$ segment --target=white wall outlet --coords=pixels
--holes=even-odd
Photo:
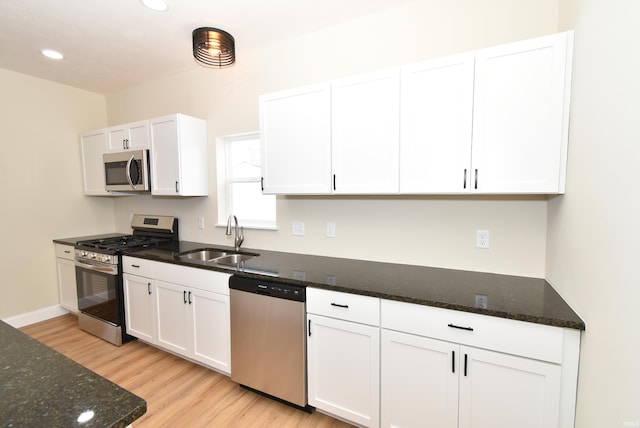
[[[292,226],[292,235],[297,236],[304,236],[305,234],[305,227],[304,222],[300,221],[293,221]]]
[[[488,249],[490,246],[490,234],[489,230],[477,230],[476,233],[476,246],[477,248]]]
[[[205,227],[205,221],[204,217],[200,216],[199,218],[198,216],[198,228],[200,229],[204,229]]]
[[[295,280],[299,280],[304,281],[306,278],[306,272],[302,271],[295,271],[295,269],[292,273],[292,275]]]
[[[326,225],[326,236],[329,238],[335,238],[336,234],[336,224],[331,222],[328,222]]]

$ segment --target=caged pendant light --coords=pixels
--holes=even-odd
[[[233,36],[226,32],[217,28],[205,27],[195,29],[192,33],[193,47],[193,55],[198,62],[206,66],[221,68],[233,65],[235,61],[235,42]]]

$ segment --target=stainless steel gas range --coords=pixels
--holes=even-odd
[[[133,216],[131,226],[133,230],[132,234],[103,239],[80,241],[75,244],[75,265],[78,300],[78,319],[80,328],[119,346],[134,338],[126,334],[122,272],[122,254],[153,246],[177,244],[179,240],[178,229],[178,219],[171,216],[141,215],[137,214]]]

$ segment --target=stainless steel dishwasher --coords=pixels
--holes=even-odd
[[[232,276],[229,283],[230,290],[231,338],[231,379],[241,385],[295,405],[308,411],[312,410],[307,403],[305,296],[305,288],[291,285],[236,276]]]

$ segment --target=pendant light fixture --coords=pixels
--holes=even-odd
[[[221,68],[233,65],[235,61],[235,42],[233,36],[226,32],[217,28],[205,27],[195,29],[192,33],[193,47],[193,55],[198,62],[206,66]]]

